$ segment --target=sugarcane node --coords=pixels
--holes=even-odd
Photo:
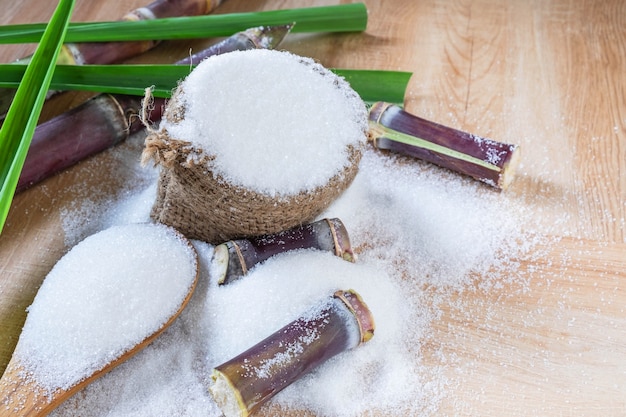
[[[115,98],[109,95],[101,94],[62,114],[37,126],[17,185],[16,192],[20,192],[47,178],[63,169],[76,163],[83,159],[119,143],[128,137],[128,124],[123,108]],[[72,131],[72,135],[67,135],[68,129]],[[86,136],[90,140],[83,140]]]
[[[379,124],[382,116],[388,108],[392,106],[393,105],[391,103],[383,102],[378,101],[380,102],[376,102],[370,107],[369,116],[369,120],[374,121]]]
[[[256,265],[259,261],[256,249],[252,243],[243,239],[238,240],[233,240],[222,243],[215,248],[212,261],[212,270],[216,276],[218,284],[223,285],[228,284],[246,275],[250,269]]]
[[[107,94],[102,96],[95,96],[98,97],[106,97],[110,102],[112,106],[116,109],[118,114],[121,121],[121,126],[117,128],[119,131],[124,132],[123,139],[125,140],[128,136],[130,129],[131,123],[132,123],[130,119],[134,111],[134,108],[125,107],[113,94]]]
[[[234,257],[232,256],[229,257],[229,269],[231,269],[231,265],[236,265],[239,270],[241,276],[248,274],[248,268],[246,260],[242,252],[241,247],[236,241],[230,241],[226,243],[229,250],[229,255],[235,254],[237,262],[231,263],[230,259]]]
[[[392,104],[383,102],[375,102],[370,108],[368,114],[368,140],[375,148],[380,149],[378,141],[380,137],[384,136],[384,130],[380,122],[380,119],[385,111]]]
[[[341,246],[339,242],[335,228],[335,224],[330,220],[332,219],[324,219],[327,225],[330,232],[332,238],[335,255],[341,257],[343,252]]]
[[[353,251],[351,245],[349,235],[345,226],[341,220],[337,218],[324,219],[327,223],[333,239],[335,252],[335,255],[349,262],[356,262],[356,255]]]
[[[371,312],[359,294],[353,290],[341,291],[335,292],[334,296],[342,301],[354,316],[359,326],[360,342],[364,343],[370,340],[374,336],[375,328],[375,324],[373,316]]]

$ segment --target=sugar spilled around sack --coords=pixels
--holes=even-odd
[[[437,303],[446,302],[448,296],[475,283],[492,286],[523,279],[515,274],[513,262],[527,254],[533,244],[519,244],[534,238],[527,217],[530,209],[516,199],[427,164],[386,155],[368,148],[354,183],[322,216],[341,218],[348,229],[353,245],[360,251],[355,265],[325,254],[306,251],[282,255],[266,262],[236,285],[218,288],[209,275],[207,265],[212,253],[211,245],[196,241],[203,267],[199,285],[188,307],[169,330],[141,353],[71,399],[52,415],[58,416],[145,415],[219,416],[220,412],[212,401],[207,390],[211,367],[233,356],[286,324],[331,289],[347,285],[358,291],[371,308],[377,323],[376,335],[367,344],[339,356],[276,396],[269,405],[309,411],[315,415],[354,416],[375,408],[385,415],[396,415],[404,410],[429,415],[436,411],[450,382],[445,375],[443,366],[426,363],[420,346],[431,333],[431,324],[440,313]],[[71,229],[86,212],[109,225],[140,220],[130,212],[148,213],[146,193],[152,192],[156,176],[147,168],[145,172],[130,170],[129,183],[133,183],[133,175],[148,177],[135,182],[138,186],[117,199],[107,211],[90,204],[90,210],[83,210],[78,202],[65,211],[67,232],[77,236],[81,230]],[[136,164],[136,153],[132,153],[132,142],[142,138],[132,138],[129,144],[114,150],[122,164]],[[437,299],[423,288],[436,288]]]

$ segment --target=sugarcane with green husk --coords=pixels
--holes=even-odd
[[[481,137],[426,120],[409,113],[398,106],[378,101],[369,110],[369,140],[376,148],[395,152],[418,158],[469,176],[499,189],[506,189],[512,180],[519,157],[519,146],[508,144]]]
[[[105,64],[120,62],[149,50],[158,44],[159,40],[144,40],[131,42],[106,42],[68,43],[64,44],[57,60],[57,64],[70,65]],[[182,16],[195,16],[210,13],[225,0],[156,0],[146,6],[138,8],[126,14],[121,20],[126,21],[134,21]],[[0,92],[0,119],[3,119],[16,91],[3,88]],[[21,64],[27,64],[32,57],[24,57],[15,62]],[[52,95],[53,91],[47,94]]]
[[[147,51],[158,44],[159,40],[145,40],[130,42],[100,42],[78,43],[68,43],[64,45],[64,60],[59,64],[72,64],[76,65],[93,64],[107,64],[122,61]],[[136,9],[125,15],[121,21],[133,21],[157,19],[182,16],[196,16],[209,13],[219,6],[224,0],[157,0],[147,5]]]
[[[335,355],[356,347],[372,338],[375,330],[374,320],[370,310],[358,294],[351,290],[346,291],[342,290],[316,304],[311,310],[249,349],[230,360],[214,368],[212,374],[213,382],[209,390],[225,417],[244,417],[249,415],[287,386],[314,369]]]
[[[243,239],[232,240],[215,246],[211,270],[219,284],[227,284],[245,275],[256,265],[277,254],[300,249],[316,249],[330,252],[350,262],[354,262],[355,257],[350,242],[348,233],[342,221],[336,218],[326,218],[312,223],[298,226],[278,233]]]
[[[141,105],[141,97],[117,94],[100,94],[77,107],[37,126],[18,184],[17,193],[92,155],[102,151],[124,140],[130,135],[144,128],[138,116]],[[290,24],[284,26],[252,28],[234,35],[191,56],[176,62],[182,66],[195,64],[207,57],[226,52],[256,48],[275,48],[291,30]],[[165,103],[165,98],[156,98],[148,118],[152,121],[160,121],[162,109]]]

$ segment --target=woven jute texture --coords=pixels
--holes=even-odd
[[[338,197],[350,184],[357,173],[363,147],[348,146],[349,163],[326,184],[310,191],[283,197],[273,197],[229,183],[209,168],[211,157],[201,156],[203,152],[194,148],[187,142],[171,138],[165,130],[148,132],[143,158],[152,160],[160,166],[157,196],[151,212],[152,219],[175,228],[191,239],[198,239],[215,245],[228,240],[278,232],[312,221]],[[180,109],[170,105],[163,116],[170,119],[184,117]]]

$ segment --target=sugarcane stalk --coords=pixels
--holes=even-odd
[[[117,63],[150,50],[160,42],[151,39],[146,41],[116,42],[65,43],[56,62],[63,65],[105,64]],[[172,17],[204,15],[210,13],[225,0],[156,0],[151,3],[127,13],[121,20],[126,21],[133,21]],[[0,119],[4,118],[15,93],[14,89],[0,89]],[[16,63],[25,64],[30,63],[31,56],[17,59]],[[50,91],[48,97],[58,92]]]
[[[73,109],[39,125],[36,130],[15,192],[19,192],[63,170],[88,157],[117,144],[145,127],[138,116],[142,98],[136,96],[100,94]],[[291,24],[273,27],[258,27],[239,32],[208,48],[176,62],[181,65],[195,64],[207,57],[232,51],[256,48],[275,48],[291,29]],[[154,122],[160,120],[166,99],[156,98],[148,119]]]
[[[216,275],[216,279],[219,284],[227,284],[244,276],[256,265],[277,254],[300,249],[316,249],[330,252],[350,262],[354,262],[355,258],[350,242],[348,233],[342,221],[336,218],[326,218],[312,223],[298,226],[278,233],[229,241],[216,246],[214,252],[211,271]]]
[[[357,346],[369,340],[373,337],[375,327],[373,317],[367,306],[355,291],[338,291],[332,296],[318,303],[313,309],[260,342],[232,359],[214,368],[212,372],[212,384],[208,390],[226,417],[244,417],[249,415],[287,386],[334,356]]]
[[[369,140],[376,148],[391,151],[421,159],[451,170],[471,177],[503,191],[511,184],[519,158],[519,146],[495,141],[432,122],[414,115],[393,104],[378,101],[369,110]]]
[[[89,43],[71,43],[66,45],[71,52],[74,59],[74,64],[105,64],[119,62],[147,51],[157,45],[160,41],[149,40],[145,41],[123,42],[115,42],[101,43],[97,42]],[[157,0],[147,5],[134,10],[124,16],[121,20],[127,21],[150,20],[170,17],[191,16],[196,16],[209,13],[221,4],[224,0]]]

